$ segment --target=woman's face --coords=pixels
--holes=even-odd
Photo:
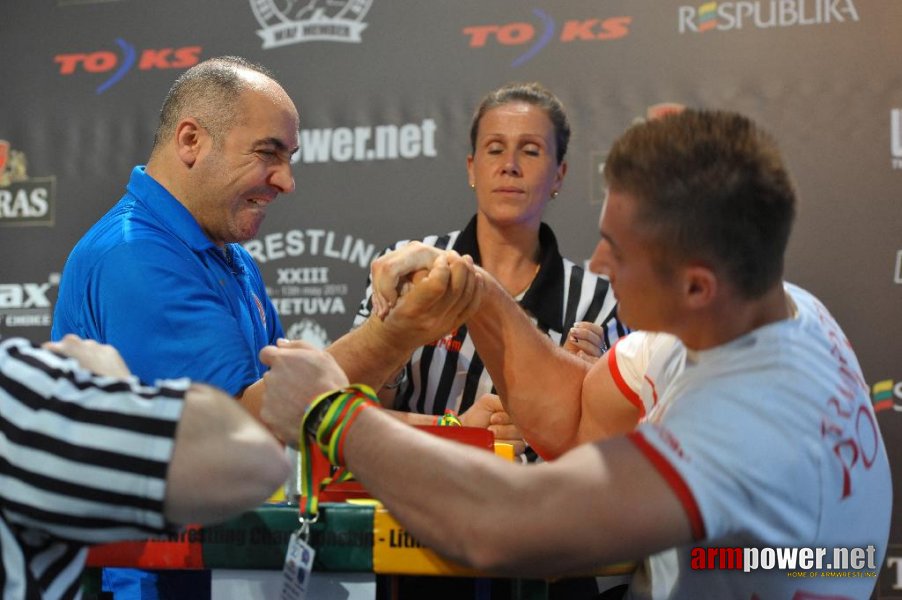
[[[566,172],[566,163],[557,164],[554,126],[544,110],[526,102],[512,102],[489,110],[484,113],[479,123],[474,154],[467,157],[468,182],[475,187],[479,212],[498,225],[524,225],[538,228],[546,205],[551,198],[551,194],[559,190]]]

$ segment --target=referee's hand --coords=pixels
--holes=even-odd
[[[96,374],[124,379],[130,377],[131,373],[121,356],[114,347],[91,340],[82,339],[74,334],[67,334],[63,339],[57,342],[44,342],[43,348],[75,359],[84,368]]]
[[[494,435],[496,441],[511,444],[514,448],[515,455],[519,456],[525,451],[526,443],[521,432],[512,421],[510,416],[506,411],[498,395],[487,393],[478,398],[471,407],[460,416],[461,424],[469,427],[488,428]]]
[[[604,348],[604,342],[603,331],[600,325],[590,322],[581,321],[574,324],[568,332],[566,341],[563,345],[564,349],[585,360],[590,363],[594,363],[603,354]]]

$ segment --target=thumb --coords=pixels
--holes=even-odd
[[[272,367],[275,361],[279,354],[279,350],[275,346],[269,345],[263,348],[259,353],[259,358],[262,363],[268,366]]]

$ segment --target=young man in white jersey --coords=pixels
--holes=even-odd
[[[341,429],[318,426],[324,412],[354,396],[355,407],[368,407],[359,390],[320,395],[303,424],[323,445],[341,448],[331,458],[346,465],[419,541],[459,561],[500,574],[560,576],[623,560],[642,561],[627,595],[634,598],[869,598],[886,548],[892,499],[888,461],[859,365],[846,337],[823,305],[809,293],[782,281],[783,258],[795,212],[795,193],[774,141],[747,118],[733,113],[689,111],[634,126],[616,141],[604,164],[609,195],[601,218],[600,254],[618,300],[620,317],[632,328],[663,333],[627,337],[608,358],[590,365],[542,340],[496,282],[461,258],[444,256],[398,300],[394,311],[450,293],[471,294],[471,308],[461,313],[511,415],[532,445],[556,460],[534,467],[517,467],[408,429],[378,410],[356,409]],[[330,357],[298,347],[266,348],[261,355],[270,366],[265,404],[273,428],[288,442],[297,436],[301,413],[315,395],[349,383]],[[737,569],[706,558],[749,547],[749,557],[782,548],[807,549],[833,557],[833,548],[867,554],[863,567],[836,578],[829,560],[794,578],[785,570],[749,564]],[[432,262],[434,254],[414,245],[373,265],[388,306],[397,283]],[[630,371],[631,356],[648,365]]]

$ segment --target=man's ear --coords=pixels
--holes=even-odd
[[[716,274],[709,266],[701,264],[694,264],[683,268],[682,281],[683,295],[687,307],[695,309],[705,308],[713,302],[719,292],[719,282]]]
[[[184,164],[189,167],[193,166],[197,159],[203,147],[205,140],[209,135],[205,129],[193,118],[187,118],[178,123],[175,134],[177,149],[177,154]]]

